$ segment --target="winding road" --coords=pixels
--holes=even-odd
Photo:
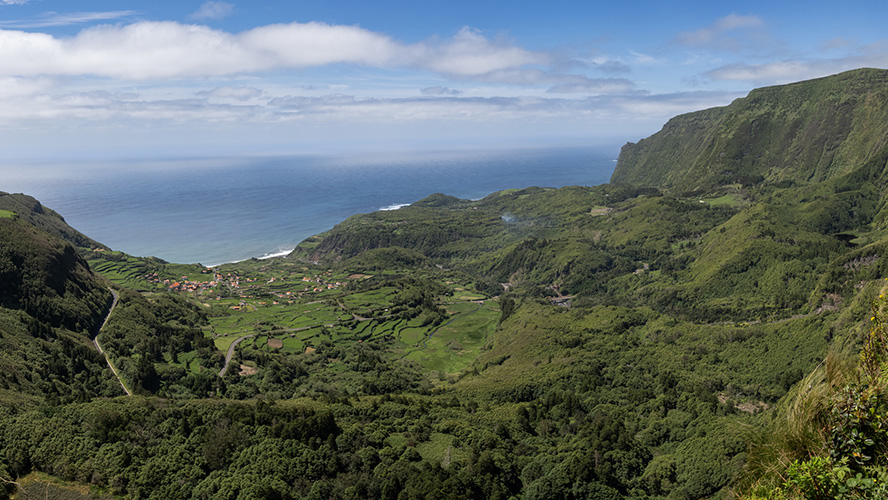
[[[245,335],[234,340],[228,349],[223,366],[218,375],[221,377],[226,373],[237,344],[246,339],[254,337],[260,333],[263,335],[269,335],[277,333],[293,333],[312,329],[321,326],[331,328],[336,325],[334,323],[285,329],[279,329]]]
[[[108,355],[104,351],[99,342],[98,337],[102,330],[107,324],[114,309],[118,303],[119,299],[119,294],[113,289],[109,289],[113,295],[113,300],[108,312],[103,323],[96,333],[93,339],[95,345],[100,353],[103,354],[108,365],[121,385],[127,396],[131,396],[132,394],[130,390],[126,386],[110,359]]]
[[[237,344],[246,339],[251,338],[256,336],[256,333],[254,333],[235,339],[229,347],[227,352],[224,364],[218,375],[223,378],[227,370]]]

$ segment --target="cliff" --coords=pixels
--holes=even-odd
[[[738,183],[747,185],[761,182],[791,184],[819,182],[852,172],[875,160],[883,169],[888,153],[888,130],[884,125],[888,119],[888,70],[860,69],[832,76],[786,85],[757,89],[727,106],[681,115],[672,119],[657,133],[636,143],[627,143],[622,150],[611,181],[664,188],[680,193],[703,191],[719,186]]]

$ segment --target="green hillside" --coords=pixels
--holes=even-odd
[[[626,144],[622,149],[612,181],[666,188],[676,192],[706,191],[717,186],[736,183],[753,184],[762,181],[773,183],[806,183],[822,181],[854,170],[876,158],[884,168],[888,133],[884,126],[888,113],[888,70],[860,69],[828,77],[781,86],[757,89],[728,106],[678,116],[670,120],[660,132],[638,142]]]
[[[68,225],[62,216],[52,210],[45,207],[38,201],[32,197],[24,194],[11,194],[0,191],[0,213],[0,217],[16,217],[50,234],[81,248],[100,249],[107,250],[107,247],[91,239]]]
[[[25,402],[85,400],[95,396],[116,394],[118,390],[102,356],[95,351],[91,338],[100,325],[111,301],[106,282],[92,273],[86,263],[70,244],[26,222],[24,217],[0,218],[0,369],[0,405],[18,405]]]
[[[142,498],[429,499],[482,498],[521,499],[878,498],[885,492],[888,394],[882,369],[887,360],[885,295],[888,290],[888,205],[885,190],[885,70],[861,70],[807,82],[758,90],[727,107],[676,117],[660,133],[624,148],[611,185],[509,189],[472,201],[437,193],[399,210],[356,215],[305,241],[288,257],[205,268],[134,257],[81,242],[59,216],[26,197],[11,194],[0,212],[0,477],[7,493]],[[91,343],[111,303],[110,286],[120,299],[98,337],[132,397],[121,397],[120,384]]]

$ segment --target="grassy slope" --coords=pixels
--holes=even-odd
[[[412,439],[420,456],[438,463],[453,458],[472,475],[481,467],[477,452],[493,450],[501,474],[534,493],[570,478],[566,488],[590,487],[592,474],[624,494],[701,497],[723,492],[742,461],[745,448],[736,428],[762,423],[749,415],[773,406],[791,386],[821,362],[831,342],[853,349],[868,302],[888,271],[884,227],[885,202],[876,183],[883,176],[884,160],[859,153],[881,139],[867,121],[880,116],[878,104],[867,112],[853,104],[867,95],[848,85],[849,111],[826,120],[816,100],[835,107],[839,78],[758,91],[742,103],[677,119],[666,128],[691,149],[673,150],[663,134],[646,145],[645,154],[690,165],[688,170],[665,169],[661,181],[678,191],[717,186],[688,198],[625,185],[508,190],[475,202],[436,195],[401,210],[356,216],[301,245],[292,257],[324,261],[321,269],[296,260],[242,263],[226,269],[257,277],[262,285],[205,307],[177,299],[133,297],[125,300],[113,352],[124,359],[128,375],[150,383],[140,362],[150,357],[169,381],[180,375],[177,397],[222,393],[229,398],[322,395],[331,399],[359,394],[355,436],[407,456]],[[240,377],[231,369],[222,384],[204,376],[217,358],[193,338],[176,363],[158,340],[160,329],[171,339],[196,334],[205,320],[220,334],[258,334],[244,343],[235,362],[258,369],[255,376]],[[268,296],[302,287],[301,273],[345,276],[372,269],[377,278],[356,278],[347,288],[307,293],[290,304],[268,305]],[[135,258],[96,259],[95,263],[119,281],[138,285],[149,266]],[[388,413],[395,405],[366,394],[422,392],[399,403],[425,418],[423,427]],[[761,163],[737,154],[770,145],[780,150],[762,159],[785,162],[782,170],[760,174]],[[592,466],[590,451],[606,450],[605,462],[626,465],[619,480]],[[505,280],[513,286],[499,301],[478,306],[464,300],[502,293]],[[882,72],[867,71],[841,77],[865,84],[881,78]],[[759,175],[772,182],[750,186],[722,184],[739,176],[745,181]],[[554,307],[545,297],[570,293],[573,308]],[[700,171],[697,157],[719,164],[713,172]],[[281,352],[268,348],[268,339],[285,337]],[[442,377],[434,393],[427,380],[433,372]],[[348,414],[343,404],[312,402]],[[458,379],[449,390],[446,377],[464,368]],[[297,326],[313,326],[308,332],[284,335]],[[423,405],[451,406],[432,415]],[[240,313],[227,312],[242,299],[247,307]],[[163,310],[176,310],[175,317],[159,318]],[[230,335],[215,342],[221,348],[234,338]],[[372,428],[386,421],[388,435]],[[717,168],[735,168],[730,176]],[[396,309],[406,317],[386,315]],[[207,309],[219,315],[204,319]]]
[[[659,133],[623,148],[612,181],[670,188],[679,192],[710,189],[716,186],[737,181],[749,183],[761,179],[773,182],[784,181],[803,183],[822,180],[847,172],[864,163],[884,148],[886,137],[883,125],[888,117],[888,74],[885,70],[863,69],[823,78],[788,85],[758,89],[728,106],[679,116],[669,121]]]
[[[93,240],[72,228],[65,222],[64,218],[52,210],[45,207],[32,197],[22,194],[11,194],[0,191],[0,211],[15,213],[18,217],[30,224],[46,232],[78,247],[87,248],[97,248],[108,249],[105,246]]]
[[[105,282],[93,274],[71,245],[29,224],[22,218],[0,219],[0,367],[0,403],[14,405],[46,399],[55,402],[87,398],[102,394],[116,394],[115,384],[102,359],[91,344],[90,336],[101,322],[111,298]]]

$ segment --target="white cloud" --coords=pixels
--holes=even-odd
[[[463,93],[462,91],[441,86],[434,86],[421,89],[421,94],[427,96],[455,96],[460,95]]]
[[[206,1],[200,6],[198,10],[190,15],[191,19],[204,20],[219,20],[229,16],[234,12],[234,6],[228,3],[219,1]]]
[[[5,98],[21,98],[35,95],[46,90],[52,86],[51,82],[46,79],[26,79],[10,77],[0,77],[0,102]]]
[[[503,43],[491,42],[475,31],[463,28],[452,40],[436,44],[424,43],[409,45],[399,43],[385,35],[354,26],[331,25],[322,23],[297,23],[263,26],[236,35],[204,26],[166,22],[141,22],[127,25],[104,25],[84,30],[72,38],[56,38],[47,34],[0,29],[0,75],[15,76],[56,75],[83,75],[138,80],[223,76],[347,63],[383,68],[404,67],[422,68],[463,78],[474,78],[506,71],[515,71],[526,65],[544,63],[547,56]]]
[[[650,117],[665,121],[675,115],[714,107],[727,105],[734,100],[745,96],[747,92],[701,91],[695,91],[638,96],[618,96],[608,100],[607,107],[613,110],[618,114],[622,113],[641,118]]]
[[[456,141],[470,141],[492,134],[504,137],[548,135],[578,137],[612,136],[639,137],[655,131],[673,114],[729,103],[736,95],[703,92],[677,95],[644,95],[640,92],[576,96],[551,94],[502,96],[502,92],[516,89],[475,86],[456,96],[448,87],[428,90],[412,97],[366,96],[366,90],[327,91],[327,95],[316,95],[318,89],[307,91],[297,82],[289,86],[281,82],[264,81],[255,86],[239,85],[197,88],[192,81],[165,84],[125,82],[121,84],[105,78],[80,78],[76,79],[0,77],[0,145],[7,156],[13,150],[28,154],[22,143],[39,144],[68,144],[79,151],[116,147],[144,148],[144,144],[179,144],[192,149],[200,141],[213,148],[236,144],[247,149],[263,144],[291,144],[294,139],[308,144],[337,140],[349,142],[372,136],[382,140],[409,140],[429,138],[429,134],[444,134]],[[542,89],[528,89],[533,92],[546,92]],[[122,138],[108,142],[116,134]]]
[[[758,64],[736,63],[725,65],[703,73],[706,77],[716,80],[737,81],[750,82],[757,85],[780,84],[825,76],[853,69],[864,67],[888,68],[888,39],[882,41],[866,46],[845,57],[826,59],[792,59]]]
[[[134,15],[139,12],[127,10],[125,11],[91,12],[83,12],[60,14],[52,12],[38,18],[27,20],[0,21],[0,28],[15,28],[24,29],[65,26],[80,24],[98,21],[104,21],[118,19]]]
[[[618,74],[623,74],[631,72],[631,68],[626,64],[620,61],[616,60],[605,60],[607,61],[593,63],[593,67],[602,71],[606,73]]]
[[[550,88],[547,93],[574,93],[593,94],[597,95],[604,94],[620,94],[632,92],[635,87],[633,83],[627,79],[617,78],[604,78],[594,79],[582,77],[578,78],[575,77],[564,83],[560,83]]]
[[[512,121],[527,122],[549,119],[574,120],[590,114],[613,120],[629,110],[640,110],[666,118],[670,113],[687,111],[711,105],[727,104],[722,94],[697,93],[677,96],[652,96],[633,94],[576,99],[528,96],[500,97],[467,97],[445,87],[424,89],[423,96],[402,98],[377,98],[343,94],[330,94],[318,96],[286,95],[270,95],[268,91],[250,87],[221,87],[189,94],[188,88],[155,90],[152,86],[125,91],[115,89],[61,92],[48,78],[21,79],[0,77],[0,129],[25,127],[52,120],[54,127],[63,127],[68,123],[79,129],[91,123],[98,127],[117,125],[138,128],[167,122],[208,124],[215,123],[236,123],[242,126],[297,121],[308,121],[320,123],[355,122],[371,124],[426,120],[504,122]]]
[[[206,91],[200,91],[195,94],[201,97],[210,97],[222,99],[228,99],[236,101],[248,101],[252,99],[257,98],[263,95],[262,90],[251,87],[237,87],[225,86]]]
[[[266,118],[274,117],[285,121],[302,120],[342,120],[351,122],[384,123],[430,120],[465,122],[535,123],[548,120],[571,121],[603,120],[607,123],[646,120],[661,124],[676,114],[729,104],[734,99],[743,97],[745,93],[700,91],[675,94],[600,96],[577,99],[551,98],[526,96],[508,97],[464,97],[446,96],[386,99],[365,99],[344,95],[331,95],[316,97],[287,96],[270,100]]]
[[[664,62],[652,56],[634,51],[629,49],[629,52],[633,57],[637,64],[648,65],[660,64],[660,63]]]
[[[824,63],[813,64],[809,62],[797,61],[782,61],[773,63],[757,64],[733,63],[707,72],[706,76],[718,80],[777,83],[782,82],[787,82],[819,76],[833,72],[824,68]],[[821,65],[820,70],[814,68]],[[821,74],[824,70],[826,73]]]
[[[166,121],[211,123],[215,122],[270,123],[293,120],[332,123],[339,121],[371,123],[389,123],[415,120],[480,121],[492,122],[515,120],[526,122],[557,118],[571,120],[591,113],[615,119],[628,112],[665,119],[675,114],[725,104],[742,95],[737,93],[704,92],[658,95],[639,95],[599,96],[580,99],[549,98],[530,96],[500,97],[464,97],[444,94],[405,98],[364,98],[353,95],[331,94],[313,97],[286,95],[251,104],[234,104],[199,98],[150,99],[130,93],[99,92],[75,92],[54,97],[43,93],[28,106],[9,106],[15,99],[3,95],[0,81],[0,125],[17,126],[21,123],[51,117],[55,119],[73,119],[100,124],[135,121],[143,124]]]
[[[289,67],[300,68],[338,63],[352,63],[373,66],[386,66],[412,62],[411,48],[396,43],[387,36],[354,26],[330,25],[323,23],[293,23],[272,25],[256,28],[234,38],[234,43],[253,57],[260,58],[269,69],[275,67]]]
[[[548,56],[503,43],[492,43],[478,31],[464,26],[450,42],[434,47],[421,47],[417,55],[422,57],[419,62],[428,58],[424,66],[437,72],[457,76],[474,76],[536,64],[546,64],[549,60]]]
[[[674,44],[692,47],[702,50],[718,51],[730,53],[742,53],[748,56],[759,56],[785,50],[787,44],[771,36],[764,21],[759,16],[731,14],[716,20],[713,24],[694,31],[684,31],[677,34],[673,40]]]
[[[602,56],[588,58],[584,63],[566,64],[553,53],[531,51],[502,38],[492,38],[466,27],[450,38],[407,43],[361,27],[315,23],[274,24],[234,33],[206,26],[169,22],[139,22],[92,27],[67,38],[16,30],[0,30],[0,130],[41,134],[53,133],[101,137],[107,130],[146,131],[146,137],[174,128],[199,130],[212,138],[217,127],[226,127],[233,137],[254,130],[275,130],[278,123],[314,134],[352,124],[381,134],[395,126],[407,131],[433,123],[459,130],[476,127],[475,123],[496,123],[490,128],[540,130],[563,130],[565,123],[579,123],[611,134],[617,125],[641,120],[661,121],[676,113],[729,102],[720,94],[649,96],[620,74],[603,79],[569,72],[578,68],[601,76],[599,69],[622,74],[630,70],[627,64],[661,62],[650,55],[629,51],[623,60]],[[329,65],[359,66],[331,77],[328,71],[309,69]],[[566,129],[578,134],[587,127]]]
[[[31,0],[0,0],[0,4],[5,5],[22,5],[27,3]]]
[[[731,32],[743,29],[751,29],[760,28],[764,26],[762,19],[756,16],[744,16],[731,13],[733,14],[717,19],[712,25],[693,31],[685,31],[678,34],[675,39],[676,42],[683,45],[702,46],[710,46],[717,45],[724,46],[725,41],[724,37]]]
[[[693,53],[689,53],[688,52],[687,57],[683,63],[681,64],[686,65],[691,65],[697,63],[701,58],[702,57],[698,54]]]

